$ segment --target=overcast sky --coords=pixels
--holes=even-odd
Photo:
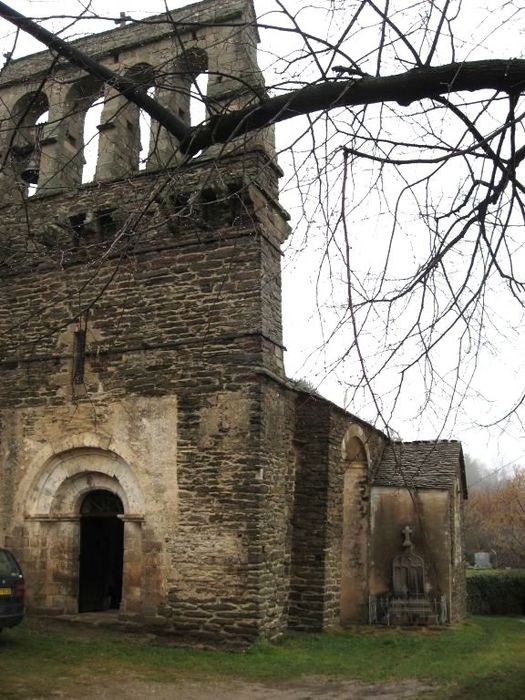
[[[310,220],[310,235],[306,239],[304,222],[301,218],[303,194],[315,192],[315,172],[306,187],[307,176],[303,179],[302,193],[298,192],[297,183],[290,175],[300,158],[302,145],[292,158],[288,150],[279,158],[284,169],[282,204],[292,213],[291,228],[301,232],[288,243],[283,268],[283,302],[285,343],[288,349],[286,363],[289,376],[309,379],[327,397],[368,419],[374,419],[374,408],[364,395],[353,396],[345,382],[352,369],[336,360],[344,351],[350,329],[339,331],[328,349],[325,342],[340,317],[340,280],[333,281],[342,272],[336,263],[332,269],[324,267],[324,279],[318,280],[319,260],[323,250],[323,220]],[[521,375],[521,357],[525,351],[519,326],[520,316],[511,308],[499,308],[496,302],[490,309],[510,331],[508,337],[487,348],[480,361],[484,398],[471,394],[462,409],[454,413],[455,419],[444,423],[441,414],[447,411],[446,402],[438,400],[422,415],[414,408],[421,403],[424,382],[415,380],[412,388],[407,390],[392,419],[392,424],[404,439],[432,439],[439,433],[442,438],[455,437],[464,441],[466,450],[495,469],[505,463],[525,462],[525,438],[519,422],[505,423],[503,432],[499,427],[491,430],[475,425],[492,415],[487,407],[498,404],[505,405],[504,399],[513,396]],[[519,3],[485,2],[469,0],[463,19],[463,41],[458,42],[462,59],[489,57],[521,56],[523,37],[515,10]],[[364,271],[384,245],[383,231],[389,228],[391,213],[372,199],[364,217],[362,208],[354,218],[350,215],[354,248],[360,266]],[[302,9],[299,19],[301,26],[313,34],[326,37],[329,31],[338,32],[340,19],[337,9],[345,6],[345,0],[330,2],[323,0],[310,10],[305,3],[287,0],[283,3],[290,10]],[[95,0],[90,6],[94,14],[116,16],[123,12],[137,18],[164,11],[165,3],[158,0],[148,1],[146,13],[144,0]],[[272,69],[276,58],[290,53],[294,47],[292,36],[262,31],[260,62],[267,68],[270,83],[277,79]],[[34,16],[78,14],[87,3],[74,1],[39,0],[14,2],[18,11]],[[273,0],[255,0],[257,14],[268,24],[289,24]],[[279,148],[286,150],[299,128],[291,122],[278,128],[277,139]],[[370,186],[371,169],[363,162],[362,172],[355,179],[353,192],[356,199]],[[106,21],[91,21],[66,32],[68,36],[77,32],[99,31],[116,26]],[[15,56],[41,50],[41,46],[31,38],[19,37]],[[12,49],[13,27],[2,22],[0,28],[3,53]],[[408,236],[395,253],[401,271],[409,256],[418,252],[407,248]],[[402,360],[383,382],[385,396],[395,389]],[[412,237],[424,235],[413,213],[407,210],[407,227]],[[353,56],[365,56],[367,48],[364,37],[360,45],[357,39]],[[453,360],[454,347],[443,349],[443,367]],[[58,30],[68,21],[58,18],[47,24],[49,29]],[[168,7],[175,9],[189,3],[171,0]],[[497,28],[508,17],[509,22],[498,35]],[[332,15],[322,8],[331,6],[336,10]],[[339,172],[330,183],[337,187]],[[486,7],[499,12],[485,12]]]

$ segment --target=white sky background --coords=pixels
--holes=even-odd
[[[343,314],[345,288],[341,258],[333,247],[330,266],[325,259],[319,279],[319,265],[326,243],[327,224],[317,205],[319,178],[311,166],[299,169],[300,193],[293,174],[310,142],[305,139],[292,153],[284,151],[279,160],[286,174],[282,182],[282,203],[291,213],[294,234],[288,244],[283,269],[283,304],[287,375],[308,379],[327,397],[364,418],[375,422],[376,409],[364,391],[353,392],[348,386],[359,373],[355,359],[350,363],[338,363],[352,336],[350,324],[346,323],[326,346],[325,341]],[[525,351],[522,310],[505,300],[496,283],[488,302],[487,323],[497,322],[507,333],[494,332],[490,345],[485,339],[477,370],[478,380],[459,410],[448,411],[447,398],[455,352],[454,342],[443,345],[435,363],[441,378],[433,388],[435,401],[422,410],[428,387],[421,373],[412,373],[390,422],[403,439],[459,438],[467,451],[493,469],[512,462],[525,462],[525,431],[517,419],[490,430],[476,424],[502,415],[523,390],[525,375],[522,368]],[[520,16],[521,1],[504,3],[500,0],[465,0],[461,24],[454,29],[464,40],[457,42],[457,59],[522,57],[525,21],[525,12]],[[384,258],[386,235],[392,228],[392,213],[373,189],[375,172],[370,163],[362,160],[358,169],[354,169],[347,205],[352,265],[363,275],[376,275]],[[408,275],[425,250],[428,234],[410,197],[402,202],[401,229],[396,235],[390,271]],[[310,9],[306,3],[295,0],[284,0],[285,7],[297,14],[302,29],[322,38],[338,34],[343,24],[340,10],[352,5],[352,0],[322,0]],[[291,55],[301,42],[291,34],[261,31],[260,64],[267,69],[268,84],[285,79],[274,72],[275,59]],[[145,0],[94,0],[90,5],[95,14],[114,17],[124,12],[137,19],[165,11],[164,1],[150,0],[144,12]],[[18,0],[12,3],[18,11],[30,16],[77,15],[87,3],[73,0]],[[389,406],[407,358],[403,354],[375,385],[383,409],[390,418]],[[330,198],[323,215],[329,218],[339,208],[341,188],[341,153],[334,160],[333,173],[324,177],[324,187]],[[255,0],[256,11],[262,22],[290,26],[274,0]],[[295,120],[277,127],[277,147],[284,150],[304,128],[305,120]],[[365,58],[369,50],[368,42],[375,31],[373,27],[352,43],[352,56],[364,70],[372,71]],[[382,329],[371,320],[364,330],[362,340],[364,353],[371,356],[382,341]],[[287,74],[289,81],[319,78],[319,71],[311,59],[305,63],[298,60]],[[66,31],[66,36],[115,28],[112,22],[91,20]],[[41,45],[30,37],[19,36],[15,57],[43,49]],[[456,178],[452,169],[435,182],[445,201]],[[0,23],[2,53],[12,49],[13,28],[5,22]],[[406,325],[414,309],[408,307],[402,316],[392,319],[392,333]],[[403,124],[386,116],[384,127],[397,137]],[[392,180],[384,185],[390,202],[398,191],[399,183]],[[69,21],[57,18],[45,25],[55,32]],[[338,117],[341,127],[351,129],[348,111]],[[325,134],[324,123],[316,125],[315,134],[321,143]],[[434,63],[448,63],[452,57],[445,51]],[[167,5],[173,9],[185,6],[187,2],[170,0]],[[365,206],[353,213],[352,206],[365,198]],[[516,261],[525,270],[525,260],[517,250]],[[369,110],[371,125],[378,117],[378,111]],[[414,137],[407,123],[407,140]],[[306,206],[308,227],[302,214]],[[467,378],[468,366],[460,378]],[[451,126],[443,122],[444,132]],[[474,351],[469,356],[472,367]]]

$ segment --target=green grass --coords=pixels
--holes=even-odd
[[[466,572],[467,578],[474,578],[482,576],[508,576],[525,577],[525,569],[467,569]]]
[[[156,681],[176,681],[182,677],[195,680],[227,680],[232,678],[265,682],[291,681],[309,676],[325,676],[374,682],[412,678],[431,681],[437,685],[436,698],[454,698],[484,700],[499,698],[509,700],[525,697],[525,624],[516,618],[475,617],[462,624],[443,631],[406,631],[390,629],[361,628],[357,631],[326,634],[289,634],[276,644],[260,643],[243,653],[187,650],[158,644],[144,638],[100,632],[79,635],[78,631],[60,632],[45,630],[33,623],[27,623],[0,636],[0,689],[5,700],[28,698],[52,690],[68,689],[74,682],[87,685],[95,672],[98,679],[120,676]]]

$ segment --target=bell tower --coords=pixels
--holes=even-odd
[[[0,536],[16,550],[27,572],[32,609],[73,613],[83,610],[85,585],[78,563],[83,508],[96,491],[123,504],[112,517],[123,523],[122,578],[118,596],[99,590],[95,600],[111,599],[122,616],[157,615],[177,636],[247,639],[274,634],[285,626],[287,590],[269,552],[283,547],[285,510],[276,518],[271,509],[289,496],[272,435],[274,400],[267,392],[266,381],[284,381],[281,317],[280,247],[288,234],[287,216],[278,201],[279,168],[275,159],[272,128],[206,150],[187,162],[180,154],[177,139],[152,120],[146,167],[140,170],[140,110],[111,87],[44,51],[12,62],[0,79],[3,169],[1,176],[0,266],[1,478],[4,488]],[[74,42],[78,48],[112,70],[132,79],[189,124],[190,94],[198,74],[207,73],[206,110],[209,115],[255,103],[265,90],[256,55],[258,37],[252,3],[246,0],[204,1],[142,23],[130,24]],[[82,184],[85,113],[102,94],[104,99],[94,182]],[[279,587],[279,600],[270,606],[265,599]],[[275,487],[278,499],[266,498]]]

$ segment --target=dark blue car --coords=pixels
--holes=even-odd
[[[22,621],[24,614],[25,585],[22,572],[15,558],[11,552],[0,547],[0,630],[5,627],[12,627],[18,624]]]

